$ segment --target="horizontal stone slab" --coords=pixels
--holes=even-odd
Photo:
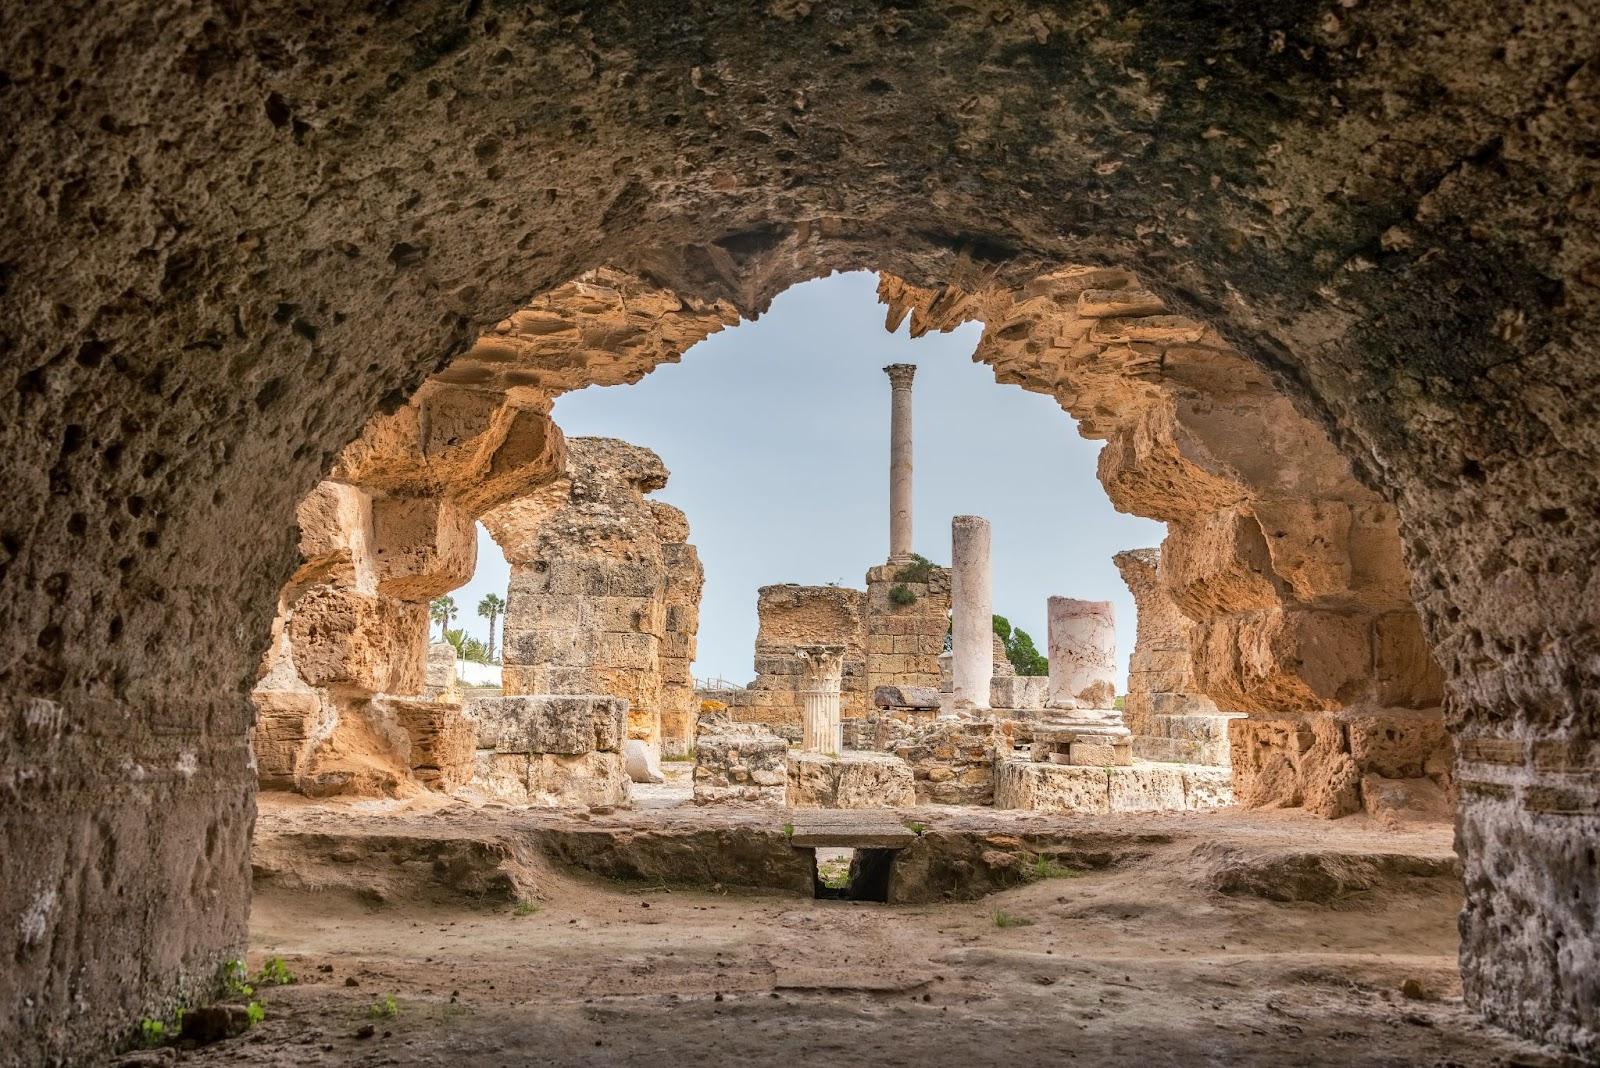
[[[477,748],[506,753],[534,753],[564,755],[578,755],[590,752],[620,752],[624,741],[629,704],[625,699],[602,695],[525,695],[475,698],[467,702],[466,710],[476,720]]]

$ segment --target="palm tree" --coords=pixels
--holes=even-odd
[[[440,624],[441,628],[441,640],[446,640],[450,622],[456,613],[456,606],[452,597],[447,595],[433,599],[430,603],[430,617],[433,622]]]
[[[496,622],[499,616],[504,612],[505,603],[496,593],[489,593],[482,598],[477,607],[478,614],[482,617],[487,617],[489,624],[489,637],[487,649],[487,661],[493,662],[495,655]]]

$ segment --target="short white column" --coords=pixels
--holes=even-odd
[[[1047,707],[1063,709],[1111,709],[1116,695],[1116,641],[1113,606],[1111,602],[1082,600],[1052,595],[1047,603],[1049,684]]]
[[[836,755],[842,751],[841,697],[843,645],[816,645],[797,648],[797,653],[802,665],[800,692],[802,699],[803,734],[802,748],[807,751]]]
[[[952,519],[952,708],[954,712],[987,710],[990,706],[990,693],[993,674],[992,572],[989,522],[982,517],[967,515]]]
[[[894,364],[883,368],[891,380],[890,483],[889,507],[890,515],[890,563],[909,563],[913,554],[912,498],[913,478],[912,383],[917,366],[909,364]]]

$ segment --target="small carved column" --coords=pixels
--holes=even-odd
[[[845,650],[844,645],[814,645],[798,647],[796,652],[803,665],[800,693],[803,701],[803,735],[802,746],[803,750],[837,755],[842,749],[842,728],[840,715],[843,657]]]
[[[891,380],[890,483],[889,507],[890,513],[890,563],[909,563],[913,553],[912,496],[913,474],[912,403],[912,381],[917,366],[910,364],[894,364],[883,368]]]
[[[963,515],[952,519],[952,711],[956,713],[987,710],[990,706],[994,641],[992,601],[992,580],[989,521],[979,516]]]

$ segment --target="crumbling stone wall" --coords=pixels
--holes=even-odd
[[[90,1059],[141,1016],[202,992],[244,940],[252,789],[248,702],[281,588],[298,566],[293,511],[375,412],[395,410],[483,328],[538,295],[564,294],[588,317],[531,328],[564,346],[557,359],[457,359],[454,382],[510,376],[532,393],[631,379],[683,349],[647,322],[757,311],[787,284],[837,268],[873,267],[954,299],[981,290],[1048,296],[1060,264],[1125,264],[1172,313],[1205,319],[1340,452],[1401,516],[1407,567],[1431,648],[1449,680],[1445,715],[1457,743],[1458,839],[1467,871],[1462,963],[1468,1003],[1502,1024],[1593,1056],[1600,1045],[1593,843],[1599,834],[1595,548],[1600,539],[1600,294],[1591,137],[1600,28],[1563,2],[1312,6],[1123,9],[1084,3],[865,10],[841,5],[708,3],[681,20],[627,2],[568,11],[423,2],[377,9],[254,4],[248,14],[203,2],[9,7],[0,179],[14,191],[0,235],[1,326],[0,675],[0,845],[31,863],[0,886],[0,1012],[16,1023],[13,1060]],[[1026,335],[1012,369],[1095,425],[1124,407],[1077,398],[1073,361],[1099,363],[1173,418],[1162,468],[1187,498],[1214,473],[1224,431],[1257,448],[1260,395],[1233,370],[1163,349],[1079,356],[994,306],[986,328],[999,344]],[[1299,601],[1205,624],[1254,634],[1262,659],[1205,676],[1267,680],[1340,599],[1306,589]],[[1329,498],[1294,493],[1254,497],[1247,508],[1276,547],[1271,501]],[[632,272],[634,283],[574,281],[602,264]],[[1338,672],[1282,687],[1323,694]],[[1153,446],[1166,417],[1140,415]]]
[[[644,497],[665,485],[669,474],[656,453],[615,439],[577,438],[569,441],[566,476],[539,493],[501,505],[482,519],[512,565],[504,628],[502,679],[504,694],[606,694],[628,701],[628,736],[658,748],[662,742],[664,666],[671,672],[673,708],[680,709],[687,674],[688,620],[682,611],[691,591],[698,595],[698,572],[685,572],[684,581],[674,584],[671,561],[685,568],[693,558],[683,551],[689,530],[681,512]],[[663,645],[668,641],[669,589],[677,605],[680,640],[667,647],[681,655],[663,658]]]
[[[343,793],[395,795],[419,784],[444,790],[459,783],[460,697],[448,707],[420,699],[428,637],[428,601],[469,581],[476,563],[475,519],[483,508],[551,481],[564,456],[563,438],[540,405],[477,389],[429,383],[398,412],[375,421],[341,453],[331,473],[297,508],[300,565],[280,593],[273,640],[254,691],[256,761],[261,785],[321,796]],[[430,751],[442,743],[444,752],[427,756],[420,777],[410,750]],[[448,765],[442,772],[433,759],[441,755]]]
[[[868,569],[864,599],[866,693],[869,697],[879,686],[939,688],[940,682],[939,656],[943,651],[950,604],[950,569],[939,567],[921,568],[890,563]],[[907,603],[896,603],[897,590],[900,599],[911,598]],[[919,582],[919,572],[926,572]]]
[[[1156,549],[1132,549],[1115,554],[1113,560],[1136,601],[1136,634],[1123,717],[1131,733],[1134,757],[1149,760],[1220,765],[1230,764],[1229,721],[1238,714],[1221,712],[1210,698],[1200,692],[1193,674],[1189,636],[1192,625],[1166,594],[1159,580],[1160,551]]]
[[[651,502],[662,544],[662,558],[666,573],[664,633],[661,646],[661,754],[682,757],[693,748],[700,703],[695,693],[692,666],[696,654],[700,600],[705,576],[695,547],[687,542],[690,533],[684,513],[663,502]]]
[[[870,702],[866,682],[866,664],[863,591],[842,587],[783,584],[761,587],[758,592],[758,629],[755,651],[756,678],[743,690],[734,692],[729,713],[737,720],[768,725],[793,742],[800,738],[803,705],[799,688],[803,673],[798,646],[839,644],[845,647],[841,693],[841,719],[864,716]]]

